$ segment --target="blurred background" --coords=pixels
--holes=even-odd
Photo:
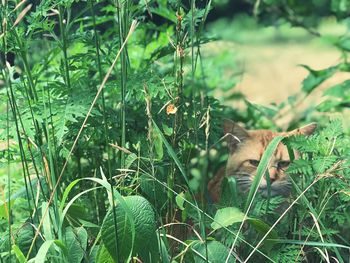
[[[241,98],[245,97],[248,101],[261,105],[279,104],[288,100],[295,100],[296,96],[300,96],[303,80],[311,73],[307,68],[317,71],[337,66],[347,57],[343,39],[348,39],[350,2],[338,0],[321,0],[299,1],[275,0],[231,0],[213,2],[213,8],[209,14],[207,26],[209,35],[217,40],[206,45],[204,51],[208,56],[216,57],[216,60],[228,66],[222,71],[222,77],[216,81],[226,82],[231,84],[221,84],[223,88],[216,90],[214,95],[223,103],[233,107],[244,108]],[[297,103],[296,107],[291,107],[292,111],[287,110],[285,119],[278,120],[280,126],[285,127],[297,115],[311,107],[316,107],[327,99],[323,92],[328,88],[341,83],[350,77],[349,72],[340,70],[319,83],[315,89]]]
[[[346,24],[340,24],[331,18],[325,18],[319,28],[319,32],[325,37],[320,37],[312,35],[304,29],[292,27],[289,23],[284,23],[274,26],[264,26],[257,23],[256,19],[245,14],[238,14],[232,19],[220,19],[209,24],[210,32],[219,36],[221,40],[210,47],[213,49],[229,52],[232,50],[237,54],[232,54],[232,63],[238,65],[238,72],[241,72],[239,83],[237,85],[237,90],[241,91],[248,99],[260,104],[274,103],[279,103],[285,100],[290,96],[300,91],[300,85],[302,81],[308,74],[307,70],[300,66],[300,64],[305,64],[316,70],[320,70],[338,63],[341,55],[340,51],[326,38],[332,38],[345,33],[347,29]],[[340,73],[335,76],[322,85],[328,86],[341,81],[348,77],[348,73]]]

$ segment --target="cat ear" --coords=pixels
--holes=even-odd
[[[228,144],[228,146],[231,152],[235,150],[237,145],[249,137],[247,130],[246,130],[237,124],[230,120],[226,119],[224,121],[224,137]]]
[[[317,127],[317,123],[311,123],[309,124],[304,126],[289,132],[287,133],[290,135],[310,135],[314,132]]]

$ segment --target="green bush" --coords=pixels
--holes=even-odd
[[[245,123],[248,128],[278,129],[276,122],[283,112],[296,106],[334,74],[349,71],[347,55],[350,49],[348,33],[332,41],[343,55],[339,63],[321,71],[305,66],[309,74],[302,84],[300,93],[278,105],[264,106],[251,103],[240,93],[231,91],[240,78],[236,73],[237,63],[230,59],[236,55],[234,51],[226,52],[212,50],[206,43],[216,41],[206,30],[205,22],[212,3],[169,1],[67,1],[48,0],[34,5],[26,2],[4,1],[0,8],[1,17],[0,36],[1,67],[0,82],[0,145],[0,262],[195,262],[244,262],[250,259],[255,262],[326,261],[333,257],[340,262],[346,262],[350,245],[349,131],[339,118],[329,119],[325,113],[347,114],[350,99],[347,80],[326,90],[327,100],[316,107],[311,106],[289,124],[290,129],[312,120],[319,123],[318,132],[310,137],[295,137],[282,140],[291,149],[297,149],[302,156],[291,164],[288,171],[293,181],[293,193],[287,203],[288,213],[283,218],[277,209],[287,201],[280,197],[268,199],[250,194],[247,198],[237,194],[235,179],[227,179],[224,184],[221,203],[213,204],[208,197],[207,183],[224,164],[227,158],[226,148],[222,139],[222,123],[226,118]],[[249,1],[256,5],[254,11],[262,23],[277,23],[282,18],[317,35],[317,25],[323,16],[333,15],[340,21],[345,17],[348,1],[312,1],[305,5],[299,1]],[[244,110],[222,105],[229,100],[244,102]],[[265,153],[266,161],[272,153],[278,137]],[[261,162],[259,177],[264,176],[262,167],[268,163]]]

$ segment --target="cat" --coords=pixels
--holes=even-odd
[[[274,132],[270,130],[247,130],[230,120],[224,121],[224,132],[229,151],[229,155],[226,166],[221,168],[213,178],[208,182],[208,191],[214,203],[219,202],[221,190],[221,185],[222,181],[225,176],[235,176],[239,192],[244,193],[248,192],[252,183],[261,158],[271,140],[276,136],[281,135],[286,136],[299,135],[303,135],[307,136],[312,134],[317,127],[316,123],[311,123],[307,125],[289,132]],[[268,169],[271,185],[270,196],[282,196],[286,197],[290,195],[292,185],[288,176],[285,172],[289,166],[290,160],[287,148],[284,144],[280,143],[272,156]],[[265,198],[268,194],[267,183],[263,176],[259,187],[259,191]],[[295,151],[295,158],[298,158],[298,153]]]

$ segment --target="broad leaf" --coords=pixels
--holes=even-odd
[[[228,261],[226,261],[227,257],[229,254],[229,249],[221,243],[217,241],[208,241],[205,243],[196,243],[193,247],[194,251],[195,249],[194,256],[194,262],[197,263],[207,262],[216,263],[224,263],[222,262],[234,263],[235,261],[233,255],[231,255]]]
[[[244,219],[244,213],[239,210],[238,208],[234,207],[225,207],[227,208],[219,209],[216,213],[214,218],[214,222],[210,226],[215,230],[220,229],[220,228],[229,226],[235,223],[242,222]]]
[[[66,227],[65,239],[65,243],[68,250],[69,260],[72,263],[80,263],[82,260],[84,256],[86,250],[88,237],[87,232],[83,227],[74,228],[70,227]]]
[[[146,199],[140,196],[126,196],[124,199],[131,215],[128,215],[122,206],[118,202],[115,208],[115,212],[116,224],[114,224],[114,214],[112,210],[109,211],[104,220],[101,231],[102,240],[108,251],[116,262],[124,262],[130,254],[135,255],[139,254],[143,252],[145,258],[143,258],[144,262],[148,262],[148,253],[154,254],[155,250],[157,249],[156,228],[155,214],[151,205]],[[134,224],[135,236],[134,243],[132,239],[132,224],[130,221],[129,216],[131,216]],[[116,231],[115,225],[117,228],[117,234]],[[117,235],[118,240],[115,239]]]
[[[115,262],[110,254],[104,245],[100,245],[99,249],[97,253],[96,259],[96,263],[113,263]]]

